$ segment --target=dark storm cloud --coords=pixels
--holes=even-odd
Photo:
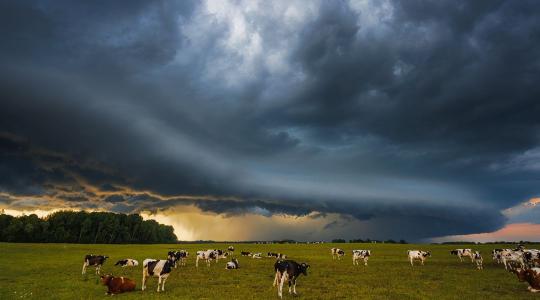
[[[225,10],[198,2],[94,1],[86,4],[72,1],[8,1],[0,4],[0,93],[0,194],[51,196],[80,204],[82,208],[99,207],[97,200],[108,203],[108,209],[119,212],[166,209],[179,205],[194,205],[203,211],[231,215],[243,214],[313,216],[335,213],[378,224],[381,233],[398,227],[404,239],[490,231],[500,228],[506,222],[500,211],[538,194],[538,166],[531,162],[540,148],[540,56],[540,5],[534,1],[377,1],[362,3],[340,1],[302,3],[259,3],[258,9],[248,9],[241,3],[223,3]],[[190,200],[176,195],[202,196]],[[8,205],[14,201],[0,195]]]

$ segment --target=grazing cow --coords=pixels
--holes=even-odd
[[[340,258],[345,255],[345,254],[344,250],[337,248],[332,248],[331,251],[331,253],[334,261],[337,257],[338,260],[342,259]]]
[[[284,282],[288,280],[289,288],[289,293],[297,294],[296,291],[296,281],[298,277],[302,274],[307,275],[307,271],[310,266],[305,263],[298,263],[292,260],[277,260],[274,265],[275,275],[273,286],[278,285],[278,296],[282,299],[282,290]],[[292,284],[292,290],[290,289]]]
[[[367,266],[368,260],[370,256],[370,250],[352,250],[352,257],[353,265],[359,265],[359,260],[361,260],[361,258],[364,262],[364,265]]]
[[[251,256],[252,255],[251,252],[245,251],[241,251],[241,255],[244,256]]]
[[[235,249],[232,245],[228,247],[228,251],[230,252],[234,252],[235,250]]]
[[[226,269],[237,269],[239,268],[239,264],[237,259],[235,258],[234,258],[229,262],[227,262],[226,267]]]
[[[174,263],[174,267],[176,268],[179,261],[181,266],[185,266],[186,265],[186,261],[189,254],[186,250],[180,250],[178,251],[169,251],[168,254],[168,259],[173,261]]]
[[[473,260],[476,264],[478,270],[479,268],[479,270],[483,269],[483,259],[479,251],[475,251],[473,255]]]
[[[262,253],[253,253],[252,256],[252,258],[257,259],[263,258],[262,257]]]
[[[535,293],[540,291],[540,268],[536,268],[526,269],[519,268],[515,270],[514,271],[514,272],[517,276],[520,282],[524,282],[524,281],[528,282],[529,285],[528,290]]]
[[[212,260],[217,260],[218,256],[218,252],[215,250],[207,250],[205,251],[197,251],[196,263],[196,267],[198,267],[198,264],[199,260],[204,260],[209,268]]]
[[[463,262],[462,257],[469,257],[471,260],[472,263],[474,261],[473,257],[473,253],[472,249],[456,249],[449,252],[453,255],[457,255],[457,256],[461,262]]]
[[[524,267],[525,265],[523,260],[522,253],[518,251],[514,251],[510,249],[506,249],[501,252],[501,258],[502,262],[505,267],[506,270],[512,270],[518,267]]]
[[[428,251],[413,250],[409,250],[407,251],[409,260],[411,264],[411,266],[414,266],[414,260],[418,260],[421,261],[421,264],[424,265],[424,261],[428,258],[426,257],[431,257],[431,253]]]
[[[115,266],[127,267],[131,267],[138,266],[139,264],[137,260],[128,258],[126,259],[120,260],[116,262]]]
[[[174,265],[174,261],[167,259],[168,260],[145,259],[143,262],[143,269],[142,288],[143,292],[146,288],[147,277],[157,277],[158,279],[157,292],[160,292],[160,284],[161,286],[161,291],[165,291],[164,290],[165,283]]]
[[[101,276],[101,280],[102,284],[108,287],[107,295],[112,295],[127,292],[134,291],[136,286],[135,282],[129,278],[123,277],[117,277],[110,275],[104,275],[106,276]]]
[[[96,270],[96,274],[100,274],[100,269],[108,257],[109,256],[97,255],[86,255],[84,261],[82,269],[83,276],[86,272],[86,268],[89,266],[94,266]]]

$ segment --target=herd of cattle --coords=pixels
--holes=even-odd
[[[526,249],[521,245],[515,249],[493,249],[492,258],[496,263],[504,265],[505,269],[516,274],[519,280],[529,284],[528,290],[532,292],[540,292],[540,250],[534,249]],[[144,259],[143,264],[142,291],[146,290],[146,283],[149,276],[158,278],[157,292],[164,291],[165,283],[173,268],[180,266],[185,266],[189,253],[185,250],[169,251],[166,259]],[[278,288],[278,296],[282,297],[283,284],[288,281],[289,293],[296,294],[296,282],[299,276],[303,274],[307,276],[307,271],[310,266],[306,263],[299,263],[293,260],[286,260],[287,256],[281,253],[268,252],[266,257],[275,258],[274,268],[275,276],[273,286]],[[212,249],[197,252],[195,266],[198,267],[201,259],[209,267],[213,261],[217,262],[230,256],[233,258],[224,265],[226,270],[238,269],[240,266],[237,258],[232,257],[234,253],[234,246],[229,246],[227,251]],[[106,275],[101,277],[102,283],[108,287],[107,294],[111,295],[135,290],[135,282],[129,278]],[[483,270],[483,259],[480,252],[469,249],[454,249],[449,254],[456,255],[462,263],[464,257],[468,257],[478,270]],[[95,267],[96,274],[100,275],[100,269],[109,256],[97,255],[86,255],[83,263],[82,274],[86,274],[86,269],[90,266]],[[407,251],[409,263],[413,266],[415,261],[419,261],[422,265],[431,255],[430,251],[412,250]],[[352,250],[352,265],[359,265],[359,261],[363,261],[366,267],[371,254],[371,250]],[[127,258],[118,261],[114,266],[129,267],[135,267],[139,265],[138,260]],[[331,248],[332,260],[340,260],[345,254],[344,250],[337,248]],[[242,250],[241,255],[256,259],[263,258],[263,253],[253,253]]]

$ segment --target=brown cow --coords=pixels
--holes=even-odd
[[[111,275],[101,276],[101,281],[104,285],[108,287],[107,295],[112,295],[121,293],[126,292],[134,291],[136,285],[134,281],[128,278],[122,277],[115,277]]]
[[[522,282],[526,281],[529,285],[528,290],[535,293],[540,291],[540,268],[537,268],[525,269],[518,268],[513,271],[517,276],[520,282]]]

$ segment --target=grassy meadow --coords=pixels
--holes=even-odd
[[[124,276],[137,280],[137,291],[113,296],[124,299],[170,299],[277,299],[277,290],[272,287],[274,276],[273,268],[274,258],[253,259],[239,256],[240,251],[263,252],[280,252],[299,262],[308,262],[311,266],[307,277],[301,276],[297,285],[298,297],[292,297],[284,286],[284,299],[300,298],[305,299],[495,299],[540,299],[538,295],[528,292],[526,283],[520,283],[514,275],[505,271],[503,267],[492,262],[489,252],[494,248],[508,245],[482,245],[472,247],[484,253],[484,270],[476,270],[470,260],[462,263],[448,252],[458,245],[340,244],[274,244],[270,245],[234,244],[241,268],[237,270],[225,270],[225,259],[209,268],[202,262],[196,270],[194,252],[211,248],[226,249],[227,244],[145,245],[59,244],[22,244],[0,243],[0,299],[97,299],[112,296],[105,296],[106,287],[99,284],[93,268],[89,268],[86,275],[80,275],[85,254],[102,254],[110,257],[102,268],[102,274],[110,273],[116,276]],[[157,278],[150,278],[147,291],[141,292],[142,262],[145,258],[165,258],[168,249],[186,249],[191,253],[186,266],[175,268],[168,279],[163,293],[156,293]],[[408,249],[431,250],[433,255],[424,266],[410,267],[406,253]],[[368,266],[352,266],[351,249],[369,249],[373,251]],[[133,268],[122,268],[113,266],[116,261],[127,257],[139,260],[140,266]],[[346,255],[342,261],[333,261],[329,249],[335,246],[346,250]]]

